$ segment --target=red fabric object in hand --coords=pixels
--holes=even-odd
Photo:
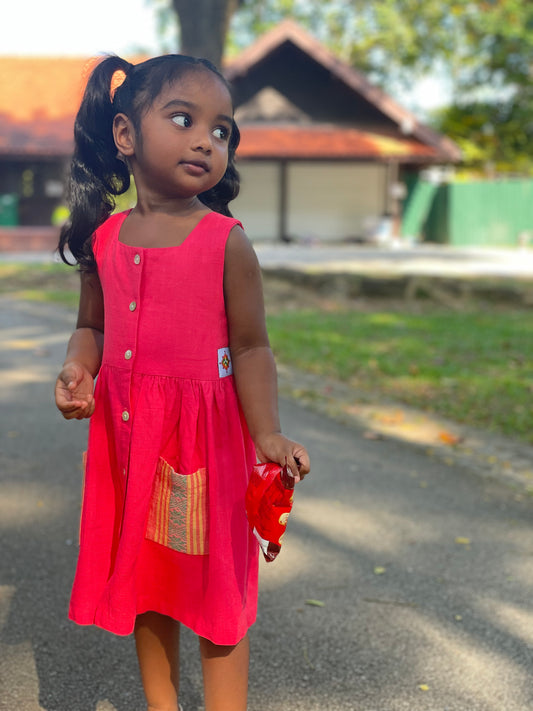
[[[251,528],[259,543],[266,561],[270,562],[274,560],[280,552],[282,539],[293,503],[295,481],[287,466],[281,467],[273,462],[254,465],[246,494],[246,512]]]

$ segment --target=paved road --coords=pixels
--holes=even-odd
[[[288,433],[309,443],[315,472],[299,488],[284,550],[275,564],[263,565],[259,620],[251,632],[253,652],[250,711],[526,711],[533,708],[533,609],[531,599],[533,580],[532,500],[504,485],[431,459],[422,451],[392,440],[367,440],[359,430],[346,428],[285,401],[281,410]],[[0,559],[0,711],[140,711],[144,708],[131,638],[117,638],[95,629],[76,627],[66,621],[66,609],[75,560],[81,474],[79,462],[86,434],[86,423],[65,422],[53,410],[51,388],[73,321],[73,315],[50,307],[0,299],[0,525],[2,548]],[[183,634],[183,704],[186,711],[201,710],[201,678],[194,635]],[[305,604],[309,600],[319,601],[323,606]]]

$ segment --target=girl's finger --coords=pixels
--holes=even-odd
[[[286,460],[287,465],[292,475],[296,482],[300,481],[301,479],[299,463],[297,458],[293,456],[288,456]]]
[[[304,449],[303,451],[299,450],[294,454],[294,458],[298,465],[298,470],[300,478],[302,479],[309,473],[310,469],[310,464],[309,457]]]

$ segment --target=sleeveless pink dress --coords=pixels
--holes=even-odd
[[[80,624],[95,624],[119,635],[132,633],[136,615],[151,610],[170,616],[217,644],[232,645],[240,640],[255,620],[257,603],[258,547],[245,518],[245,492],[256,455],[237,397],[233,375],[223,292],[224,255],[227,236],[238,221],[213,212],[205,216],[180,246],[161,248],[137,248],[120,243],[119,230],[128,213],[111,216],[95,233],[94,251],[104,295],[105,313],[105,346],[95,392],[96,408],[90,424],[80,531],[80,548],[70,607],[69,618]]]

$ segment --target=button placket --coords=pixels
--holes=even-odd
[[[128,327],[125,334],[125,339],[123,356],[124,361],[128,362],[128,367],[130,382],[133,374],[133,356],[135,351],[137,339],[138,309],[138,298],[140,291],[140,285],[142,273],[142,261],[141,254],[135,253],[132,259],[133,264],[130,273],[130,283],[131,291],[130,300],[126,302],[126,306],[128,315]],[[128,452],[131,445],[132,414],[131,414],[129,401],[125,401],[125,406],[121,413],[121,418],[128,433]],[[129,466],[127,463],[122,469],[123,476],[127,479]]]

